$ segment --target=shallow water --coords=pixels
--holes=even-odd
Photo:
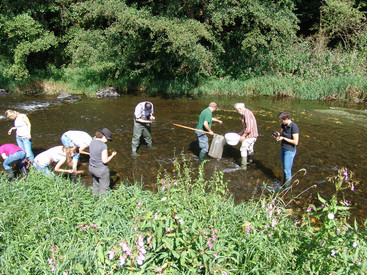
[[[60,145],[60,138],[63,133],[71,129],[86,131],[93,136],[96,130],[106,127],[113,131],[113,141],[108,143],[110,151],[115,150],[119,153],[109,164],[113,182],[117,183],[127,178],[131,181],[142,179],[147,188],[155,188],[157,171],[161,168],[171,170],[174,157],[182,155],[196,168],[199,164],[197,155],[198,151],[194,131],[173,126],[173,122],[195,128],[200,112],[212,101],[216,101],[220,108],[212,114],[223,121],[223,126],[213,122],[213,131],[223,135],[228,132],[239,132],[242,126],[240,118],[233,108],[233,103],[245,101],[247,107],[253,111],[257,119],[260,136],[255,145],[255,160],[246,173],[239,169],[240,155],[238,146],[225,146],[222,160],[210,159],[204,167],[208,178],[215,170],[224,172],[224,179],[229,181],[229,187],[237,202],[265,192],[263,186],[263,181],[273,188],[277,179],[282,179],[282,169],[280,157],[280,146],[270,134],[275,130],[279,131],[280,125],[277,116],[281,111],[288,110],[300,129],[300,140],[293,168],[293,173],[303,168],[308,172],[296,174],[300,184],[293,186],[293,195],[297,195],[312,185],[317,186],[304,194],[293,207],[302,207],[315,200],[317,192],[326,198],[331,196],[335,187],[327,181],[327,177],[335,175],[339,168],[346,167],[352,170],[361,183],[354,192],[345,191],[345,198],[354,204],[353,215],[361,220],[367,217],[366,195],[367,161],[366,150],[367,140],[366,136],[367,118],[366,105],[361,105],[342,103],[322,103],[287,99],[232,97],[211,97],[166,99],[157,97],[126,96],[110,99],[87,99],[63,101],[53,97],[39,96],[35,97],[1,96],[0,137],[1,143],[15,143],[15,137],[6,135],[13,122],[3,118],[4,110],[13,109],[27,114],[32,124],[32,137],[34,153],[39,153],[53,146]],[[153,150],[141,146],[138,151],[140,156],[133,159],[130,154],[133,124],[133,114],[135,105],[144,100],[148,100],[154,103],[156,122],[152,127]],[[88,158],[82,156],[80,168],[88,172]],[[87,185],[91,183],[91,176],[87,174],[82,177],[82,181]]]

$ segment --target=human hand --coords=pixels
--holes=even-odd
[[[216,134],[212,131],[209,131],[209,134],[214,136]]]
[[[9,128],[8,135],[11,135],[12,131],[12,127],[10,130]]]
[[[111,153],[111,157],[114,157],[117,153],[118,152],[114,151]]]
[[[218,121],[218,122],[220,125],[223,124],[223,121],[219,120]]]

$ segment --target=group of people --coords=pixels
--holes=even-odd
[[[298,145],[299,137],[299,129],[296,123],[291,118],[290,114],[287,112],[281,112],[278,116],[281,123],[281,131],[273,133],[274,138],[281,143],[281,157],[284,174],[284,181],[282,188],[287,188],[291,185],[293,161],[296,154],[296,146]],[[238,133],[240,136],[239,142],[241,142],[240,152],[241,154],[241,168],[246,171],[248,165],[253,161],[254,153],[254,146],[259,134],[258,133],[257,122],[253,112],[246,108],[244,103],[236,103],[234,106],[235,110],[240,114],[242,123],[242,130]],[[194,133],[196,133],[198,144],[200,149],[199,156],[199,160],[203,161],[206,154],[209,150],[209,141],[206,132],[211,135],[215,135],[212,129],[212,122],[224,123],[221,120],[214,118],[212,114],[218,107],[215,102],[211,102],[208,107],[201,112],[196,128],[199,129]]]
[[[107,163],[117,154],[115,151],[108,155],[106,142],[112,140],[112,132],[106,128],[96,132],[94,138],[84,131],[72,130],[65,132],[61,137],[61,141],[62,145],[55,146],[39,154],[35,158],[32,151],[31,128],[31,123],[26,115],[12,110],[7,110],[5,113],[6,117],[14,121],[14,126],[8,132],[9,136],[14,129],[16,133],[16,141],[18,145],[12,144],[4,144],[0,146],[0,153],[3,159],[3,167],[8,174],[10,181],[14,179],[14,173],[12,165],[17,164],[24,177],[28,172],[26,168],[26,164],[32,164],[35,170],[51,176],[56,172],[69,173],[84,173],[81,171],[77,170],[78,161],[81,154],[89,155],[89,171],[93,178],[93,193],[98,194],[107,192],[110,184],[110,175]],[[67,164],[70,169],[62,169],[63,164]],[[85,151],[89,146],[89,152]],[[53,163],[57,164],[52,168]]]
[[[80,154],[89,155],[89,171],[93,178],[93,193],[98,194],[107,192],[110,184],[110,174],[107,164],[117,153],[115,151],[108,155],[106,142],[112,140],[112,132],[106,128],[96,132],[94,138],[84,131],[70,130],[62,134],[61,139],[62,144],[51,148],[39,154],[35,157],[32,151],[31,128],[31,123],[26,115],[12,110],[8,110],[4,113],[8,119],[14,120],[14,127],[9,129],[8,134],[11,135],[12,131],[16,130],[16,141],[18,145],[12,144],[4,144],[0,146],[0,154],[4,160],[3,165],[11,181],[14,177],[12,164],[17,163],[23,175],[27,175],[26,163],[32,163],[35,170],[40,171],[48,175],[54,175],[54,172],[71,173],[84,173],[77,169]],[[281,112],[278,117],[281,123],[281,131],[272,133],[277,141],[281,141],[281,156],[284,172],[284,187],[289,187],[291,183],[292,173],[291,171],[299,138],[299,130],[297,124],[291,120],[289,112]],[[257,121],[253,113],[245,107],[245,103],[235,103],[234,108],[241,115],[242,131],[239,132],[241,145],[240,149],[241,155],[241,168],[247,171],[247,166],[253,161],[254,153],[254,145],[258,137]],[[155,122],[153,104],[147,100],[136,104],[134,115],[134,123],[131,155],[136,155],[142,137],[149,148],[152,148],[151,124]],[[201,112],[195,131],[200,150],[198,159],[202,162],[209,150],[209,140],[207,134],[215,135],[212,129],[212,122],[224,123],[220,120],[213,117],[213,113],[218,107],[215,102],[211,102],[208,107]],[[65,163],[70,169],[61,168]],[[57,164],[51,169],[53,163]],[[85,150],[89,147],[89,152]]]

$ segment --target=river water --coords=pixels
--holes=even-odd
[[[289,111],[300,129],[300,140],[293,168],[293,173],[303,168],[307,171],[306,175],[298,173],[299,184],[294,186],[292,193],[295,196],[311,186],[317,185],[302,195],[292,207],[301,208],[315,201],[318,192],[327,199],[336,188],[327,181],[327,177],[334,176],[339,168],[346,167],[355,173],[355,179],[361,181],[355,191],[345,191],[345,197],[353,206],[352,215],[360,220],[367,218],[366,192],[367,188],[367,155],[366,150],[367,106],[359,104],[337,103],[322,103],[311,101],[288,99],[277,99],[265,97],[230,97],[226,96],[190,98],[177,98],[145,97],[128,95],[110,99],[106,98],[101,99],[59,100],[52,96],[38,96],[32,97],[7,95],[0,98],[0,137],[1,143],[15,143],[15,137],[6,135],[13,122],[4,118],[4,110],[13,109],[27,114],[32,124],[32,132],[33,152],[37,154],[53,146],[60,145],[60,136],[68,130],[83,130],[93,136],[95,131],[107,126],[113,133],[113,141],[108,143],[110,151],[115,150],[119,153],[109,164],[112,180],[116,185],[127,178],[130,182],[142,180],[146,188],[155,188],[157,170],[162,169],[170,170],[175,157],[184,155],[193,167],[198,167],[198,149],[194,131],[176,127],[172,123],[195,127],[200,113],[212,101],[216,101],[220,108],[212,114],[223,121],[223,126],[213,122],[213,131],[223,135],[228,132],[239,132],[242,126],[240,117],[233,108],[234,103],[243,102],[256,116],[260,135],[255,145],[255,154],[254,163],[245,173],[239,167],[240,159],[239,146],[225,146],[222,160],[210,159],[205,166],[205,171],[208,177],[215,171],[223,171],[225,180],[229,181],[229,188],[237,202],[265,193],[263,182],[274,188],[276,179],[282,179],[282,168],[280,156],[280,145],[271,136],[272,131],[280,131],[280,123],[276,116],[282,111]],[[135,159],[130,156],[133,124],[133,114],[136,104],[145,100],[153,101],[156,119],[156,123],[152,126],[153,150],[141,146],[138,151],[141,155]],[[88,157],[82,156],[80,168],[88,172]],[[87,172],[81,179],[87,186],[92,182],[91,177]]]

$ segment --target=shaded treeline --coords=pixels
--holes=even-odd
[[[107,85],[115,85],[123,90],[152,87],[161,91],[177,90],[181,87],[180,93],[185,93],[199,84],[215,79],[230,78],[244,81],[263,76],[311,81],[316,79],[334,77],[364,77],[366,70],[365,64],[367,40],[365,17],[366,1],[329,0],[319,1],[284,0],[280,1],[262,0],[206,0],[202,1],[194,0],[171,1],[165,0],[140,1],[122,0],[79,0],[35,1],[5,0],[0,5],[0,84],[6,88],[12,88],[40,80],[50,80],[72,84],[74,88],[93,91]],[[283,92],[275,91],[274,94],[298,95],[298,92]],[[364,81],[356,90],[365,90]]]

